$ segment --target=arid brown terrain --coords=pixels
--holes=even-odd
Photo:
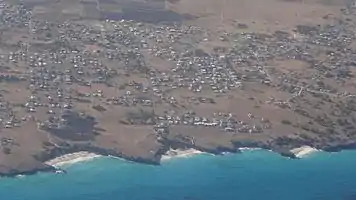
[[[159,164],[161,156],[170,148],[192,148],[216,154],[227,151],[238,152],[240,147],[258,147],[275,151],[287,156],[294,157],[290,150],[305,145],[328,151],[333,151],[356,147],[356,54],[355,43],[356,28],[355,5],[354,1],[324,0],[104,0],[5,0],[0,3],[0,175],[11,175],[53,170],[45,161],[64,154],[79,151],[88,151],[106,155],[112,155],[143,163]]]

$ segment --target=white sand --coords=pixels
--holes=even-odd
[[[48,165],[50,165],[56,168],[59,168],[65,165],[69,165],[80,162],[88,161],[98,157],[100,157],[100,155],[93,153],[82,151],[80,152],[78,152],[64,155],[53,159],[45,162]]]
[[[92,160],[102,156],[97,154],[83,151],[79,152],[64,155],[45,162],[48,165],[50,165],[56,168],[59,168],[63,166],[68,165],[74,164],[79,162],[83,162]],[[194,155],[203,154],[204,152],[191,148],[189,149],[171,149],[167,151],[165,155],[162,155],[161,160],[168,160],[174,158],[189,157]],[[296,155],[296,157],[301,158],[320,150],[311,147],[309,146],[301,146],[303,147],[296,148],[291,150],[292,153]],[[239,148],[239,150],[244,151],[248,151],[260,149],[258,148]]]
[[[167,154],[162,155],[161,160],[168,160],[173,158],[182,157],[189,157],[194,155],[203,154],[204,152],[191,148],[189,149],[170,149],[170,150],[165,153]]]
[[[303,147],[296,148],[291,150],[292,153],[298,158],[302,158],[315,152],[319,151],[319,150],[309,146],[301,146]]]

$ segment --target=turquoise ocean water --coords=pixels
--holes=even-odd
[[[37,175],[11,179],[7,178],[0,179],[0,200],[221,200],[356,200],[356,151],[345,151],[338,153],[327,153],[319,152],[300,160],[291,160],[267,151],[258,150],[245,152],[241,154],[230,154],[222,156],[200,155],[187,158],[177,158],[169,160],[163,162],[162,166],[150,166],[128,162],[120,160],[107,158],[100,158],[94,161],[77,164],[67,167],[68,173],[64,175],[42,173]]]

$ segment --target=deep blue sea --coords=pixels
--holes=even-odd
[[[329,153],[319,152],[299,160],[292,160],[267,151],[257,150],[245,152],[241,154],[230,154],[222,156],[200,155],[187,158],[176,158],[162,162],[162,166],[150,166],[128,162],[116,159],[102,158],[93,161],[77,164],[67,167],[68,173],[63,175],[43,173],[36,175],[10,179],[6,178],[0,179],[0,200],[356,200],[356,151],[345,151],[338,153]]]

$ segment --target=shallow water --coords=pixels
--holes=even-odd
[[[73,165],[67,168],[68,174],[64,175],[52,174],[42,174],[14,179],[0,179],[0,198],[8,200],[70,200],[74,199],[79,200],[145,200],[149,199],[158,200],[181,200],[185,199],[194,200],[211,200],[222,199],[231,200],[260,200],[264,199],[273,200],[356,200],[356,151],[346,151],[339,153],[327,153],[319,152],[300,160],[292,160],[267,151],[258,150],[245,152],[241,154],[230,154],[223,156],[200,155],[187,158],[180,158],[164,161],[162,166],[148,166],[115,159],[103,158],[90,162]]]

